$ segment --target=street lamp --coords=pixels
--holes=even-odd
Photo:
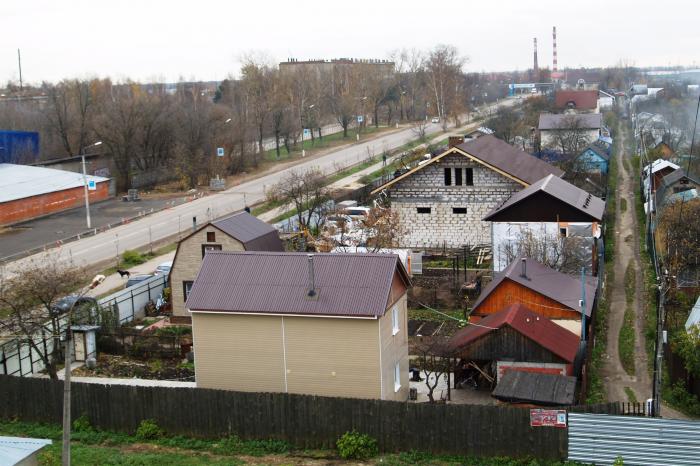
[[[86,172],[86,164],[84,150],[91,147],[96,147],[102,144],[102,141],[98,141],[85,147],[80,150],[82,163],[82,170],[84,186],[84,191],[86,214],[86,218],[87,228],[90,229],[91,227],[91,221],[89,203],[88,186]]]

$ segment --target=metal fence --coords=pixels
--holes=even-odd
[[[98,300],[98,304],[102,308],[109,307],[117,313],[120,325],[145,316],[145,308],[148,302],[157,300],[167,283],[167,276],[159,275],[128,288]],[[26,338],[16,337],[0,345],[0,374],[20,376],[28,376],[39,372],[45,368],[39,353]],[[52,354],[55,342],[54,331],[49,320],[38,333],[33,336],[33,344],[44,354]],[[67,325],[67,315],[59,320],[59,330],[60,340],[64,337]]]
[[[626,465],[641,465],[645,466],[660,465],[696,465],[700,463],[700,422],[673,420],[643,417],[569,413],[568,460],[586,463],[603,464],[611,464],[620,456]]]

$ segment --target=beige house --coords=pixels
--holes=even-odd
[[[405,401],[408,397],[408,377],[407,290],[411,282],[397,255],[384,254],[322,254],[247,252],[213,252],[206,255],[187,302],[192,319],[196,382],[198,387],[253,392],[274,392]]]
[[[232,251],[258,250],[263,251],[284,251],[284,247],[275,228],[246,212],[242,212],[206,224],[181,240],[178,246],[169,277],[171,291],[172,311],[171,322],[189,323],[191,318],[185,307],[185,301],[201,265],[204,255],[209,251],[215,250]]]

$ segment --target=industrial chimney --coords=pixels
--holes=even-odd
[[[313,258],[313,254],[308,254],[308,260],[309,288],[307,294],[307,299],[313,299],[317,298],[317,292],[315,289],[314,263]]]
[[[537,80],[538,74],[538,66],[537,45],[537,38],[533,38],[534,48],[534,62],[533,67],[535,78],[535,80]]]

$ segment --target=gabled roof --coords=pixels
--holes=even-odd
[[[580,312],[579,303],[581,296],[581,282],[579,278],[554,270],[530,258],[525,258],[526,268],[526,277],[521,276],[521,258],[516,258],[506,269],[495,275],[493,280],[486,286],[474,304],[473,309],[477,308],[503,281],[507,279],[558,302],[575,311]],[[586,301],[585,315],[591,317],[598,281],[597,277],[586,277],[585,285]]]
[[[534,312],[522,304],[511,304],[479,321],[478,326],[470,325],[460,330],[450,339],[449,346],[450,350],[455,351],[467,346],[484,336],[498,330],[504,326],[509,326],[524,336],[570,363],[574,362],[579,346],[579,337],[573,333],[556,324],[549,319]]]
[[[685,324],[686,331],[690,330],[691,327],[695,325],[700,325],[700,296],[691,310],[690,314]]]
[[[569,103],[573,103],[574,107],[579,110],[590,110],[595,109],[598,105],[598,90],[567,91],[560,91],[555,92],[555,106],[558,108],[568,108]]]
[[[680,167],[674,163],[664,159],[657,159],[650,164],[644,167],[644,172],[645,176],[648,176],[650,169],[652,174],[656,173],[661,170],[667,167],[677,171]]]
[[[85,182],[82,173],[41,167],[2,163],[0,167],[0,203],[74,188],[83,187]],[[98,183],[107,182],[108,178],[86,175],[86,181]]]
[[[207,312],[292,315],[377,318],[384,314],[388,305],[394,276],[397,272],[406,285],[410,287],[410,280],[397,255],[389,254],[359,254],[325,253],[313,254],[313,263],[316,297],[311,299],[307,296],[310,285],[309,270],[309,255],[305,253],[248,252],[226,252],[212,251],[205,255],[201,268],[186,302],[186,307],[193,312]]]
[[[500,214],[517,205],[527,199],[539,193],[544,193],[572,207],[585,215],[589,216],[598,221],[602,220],[605,207],[605,202],[589,193],[562,179],[551,175],[544,178],[524,189],[514,194],[501,205],[490,212],[483,220],[489,220],[496,215]]]
[[[395,183],[410,176],[414,173],[440,160],[444,157],[451,154],[460,154],[473,160],[526,186],[550,174],[561,176],[565,173],[558,168],[551,165],[491,135],[485,135],[476,139],[457,145],[434,157],[425,163],[416,167],[386,183],[372,192],[374,194],[389,187]]]
[[[679,168],[663,177],[661,181],[662,186],[668,187],[681,180],[684,178],[697,185],[700,185],[700,180],[694,177],[687,174],[683,168]]]
[[[577,157],[579,157],[589,150],[593,152],[602,158],[606,161],[609,161],[610,156],[604,147],[602,147],[599,143],[595,142],[586,147]]]
[[[503,401],[513,402],[532,403],[537,405],[560,406],[568,406],[574,403],[576,383],[576,377],[520,371],[516,370],[509,370],[502,376],[492,394],[496,398]]]
[[[540,116],[538,129],[543,130],[555,130],[565,128],[567,127],[572,119],[577,120],[580,128],[583,129],[600,129],[602,126],[602,115],[597,113],[585,114],[555,114],[543,113]]]
[[[243,243],[246,250],[284,251],[284,247],[279,237],[277,230],[271,225],[246,212],[241,212],[212,222],[210,223],[232,237]]]

